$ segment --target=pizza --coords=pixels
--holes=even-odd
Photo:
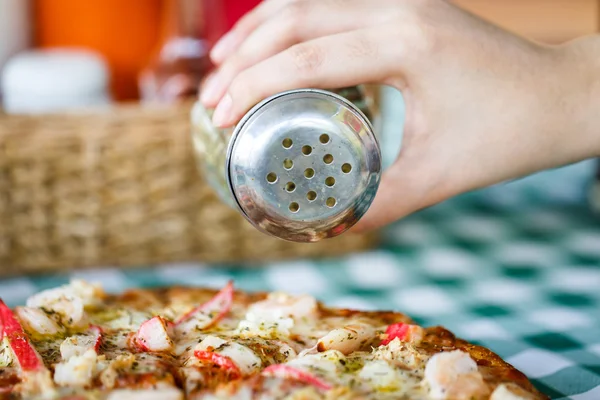
[[[11,309],[0,299],[0,399],[144,399],[249,399],[385,399],[530,400],[548,398],[535,389],[525,376],[489,350],[457,338],[443,327],[419,327],[403,314],[389,311],[360,311],[327,307],[309,295],[295,296],[283,293],[248,293],[235,290],[231,281],[220,290],[189,287],[174,287],[154,289],[133,289],[120,294],[106,294],[99,285],[73,279],[69,284],[34,294],[21,306]]]

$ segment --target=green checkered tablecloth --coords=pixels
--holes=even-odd
[[[220,287],[232,277],[238,287],[247,290],[282,290],[294,293],[311,293],[331,305],[354,307],[362,309],[393,309],[405,312],[426,325],[442,324],[462,337],[489,347],[529,376],[540,390],[557,399],[600,400],[600,220],[590,213],[583,198],[592,165],[584,163],[457,198],[409,217],[386,230],[384,246],[370,252],[335,259],[314,261],[305,260],[265,265],[261,268],[244,269],[234,265],[218,266],[183,264],[152,266],[139,270],[124,271],[109,267],[77,272],[70,275],[103,283],[108,291],[120,291],[128,287],[182,284]],[[0,295],[12,306],[24,302],[27,296],[39,290],[66,283],[68,275],[0,280]]]

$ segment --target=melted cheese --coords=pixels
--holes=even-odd
[[[243,337],[249,337],[256,336],[275,339],[289,336],[295,326],[305,326],[307,321],[313,319],[317,310],[317,304],[316,299],[310,296],[300,296],[296,297],[281,293],[272,293],[264,300],[255,303],[249,306],[244,319],[239,322],[236,333]]]
[[[90,349],[81,355],[75,355],[69,358],[66,362],[62,362],[56,365],[55,368],[54,380],[58,385],[67,386],[83,387],[90,384],[96,371],[97,355],[94,350]]]
[[[239,322],[236,333],[243,337],[249,337],[256,336],[266,338],[278,338],[288,336],[297,322],[302,322],[313,317],[316,311],[317,305],[316,299],[309,296],[303,296],[295,297],[280,293],[272,293],[265,300],[254,303],[248,309],[244,319]]]
[[[399,391],[404,385],[404,378],[397,369],[393,368],[386,362],[382,360],[368,361],[361,370],[359,374],[359,377],[375,390],[379,391],[390,392]]]
[[[63,360],[67,360],[75,356],[81,356],[89,350],[93,350],[94,349],[96,337],[92,335],[75,335],[67,338],[62,342],[60,346],[60,350],[61,356]]]
[[[91,320],[95,324],[101,325],[107,328],[117,330],[127,330],[134,331],[138,330],[142,323],[143,323],[153,316],[148,312],[144,312],[137,310],[130,310],[122,308],[120,309],[110,309],[101,311],[91,316]]]
[[[294,325],[293,319],[289,318],[285,318],[269,320],[259,319],[253,314],[249,313],[245,320],[241,320],[236,330],[241,337],[249,337],[256,336],[266,338],[276,338],[290,335],[290,330]]]
[[[508,384],[500,384],[494,391],[491,396],[489,400],[531,400],[533,397],[515,384],[510,383]]]
[[[5,336],[0,343],[0,368],[12,366],[14,361],[13,357],[13,353],[9,345],[8,340]]]
[[[20,391],[24,395],[23,398],[32,399],[57,399],[57,392],[49,370],[45,368],[32,372],[28,372],[16,390]]]
[[[202,396],[202,400],[252,400],[256,398],[253,393],[252,389],[249,385],[245,385],[240,388],[236,393],[230,393],[229,390],[217,388],[214,394],[208,393]],[[269,396],[264,396],[259,399],[263,400],[267,400],[280,398],[283,396],[278,396],[277,393],[272,390],[268,390]],[[304,400],[308,400],[311,398],[307,398]]]
[[[107,398],[107,400],[183,400],[184,396],[182,391],[176,388],[158,388],[156,389],[121,389],[113,390]]]
[[[119,374],[118,371],[123,370],[130,370],[133,365],[136,361],[135,355],[131,354],[123,354],[125,355],[120,355],[110,362],[107,366],[103,368],[99,376],[101,382],[104,387],[108,388],[112,388],[114,387]]]
[[[300,368],[317,376],[325,379],[329,381],[334,381],[339,379],[341,372],[346,364],[346,358],[343,353],[336,350],[330,350],[320,353],[314,354],[310,354],[290,360],[286,364],[291,366]]]
[[[186,391],[188,394],[194,391],[201,389],[205,384],[205,378],[203,374],[199,369],[194,366],[183,366],[179,371],[182,381],[183,380]]]
[[[400,339],[396,338],[387,345],[378,347],[374,353],[374,358],[385,360],[392,363],[412,370],[423,369],[428,357],[425,355],[417,351],[411,344],[400,341]]]
[[[201,312],[195,312],[194,314],[184,321],[180,322],[175,328],[176,336],[182,337],[189,336],[193,336],[200,332],[212,323],[213,319],[212,315]]]

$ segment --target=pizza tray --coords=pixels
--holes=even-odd
[[[221,202],[199,173],[191,145],[189,119],[191,103],[161,108],[126,104],[104,110],[33,116],[0,114],[0,276],[44,272],[65,271],[80,267],[105,265],[131,267],[165,262],[190,261],[251,265],[255,262],[305,257],[328,257],[371,248],[378,241],[375,234],[361,235],[349,234],[312,244],[292,243],[266,236],[255,229],[236,211]]]

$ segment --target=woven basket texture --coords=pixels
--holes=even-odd
[[[375,244],[377,236],[348,234],[313,244],[290,243],[264,235],[251,226],[239,213],[220,202],[212,189],[201,178],[191,144],[189,118],[190,104],[169,107],[142,107],[138,105],[121,105],[105,110],[34,116],[0,114],[0,276],[45,272],[66,271],[76,268],[107,265],[131,267],[168,262],[184,262],[237,263],[249,266],[268,261],[306,257],[329,257],[367,249]]]

